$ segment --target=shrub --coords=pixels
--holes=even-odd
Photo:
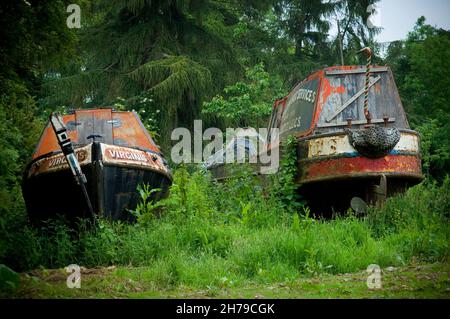
[[[374,263],[383,267],[401,265],[409,262],[413,257],[428,261],[448,261],[449,225],[449,178],[440,186],[430,182],[425,182],[408,190],[405,194],[392,198],[381,208],[371,208],[367,216],[359,219],[352,214],[343,215],[330,220],[312,219],[308,207],[303,206],[294,212],[270,196],[265,197],[259,180],[248,170],[244,169],[231,179],[223,183],[217,183],[209,175],[194,168],[183,167],[176,171],[170,197],[158,203],[159,215],[150,217],[154,210],[154,204],[148,205],[148,192],[143,192],[143,199],[139,214],[148,218],[138,218],[135,224],[98,220],[94,225],[82,220],[77,227],[69,226],[62,220],[50,221],[40,228],[35,228],[25,225],[2,237],[0,244],[6,249],[1,256],[0,261],[16,270],[24,270],[39,267],[63,267],[73,263],[89,267],[116,265],[145,266],[143,276],[157,287],[183,285],[207,288],[213,295],[217,288],[243,284],[249,281],[265,283],[280,281],[289,282],[303,275],[313,276],[322,273],[343,273],[361,270]],[[9,221],[1,218],[3,230]]]

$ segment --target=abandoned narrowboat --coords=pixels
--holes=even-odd
[[[270,128],[279,128],[279,146],[291,135],[295,136],[298,142],[297,152],[298,162],[298,182],[302,193],[316,213],[331,209],[348,209],[351,199],[356,197],[367,203],[382,201],[388,196],[404,190],[408,187],[418,183],[422,178],[419,134],[410,129],[397,89],[392,72],[387,66],[334,66],[315,72],[300,83],[284,98],[275,102],[270,122]]]
[[[43,133],[30,162],[26,168],[22,185],[23,193],[30,220],[43,220],[61,214],[70,219],[78,217],[87,217],[93,212],[101,217],[117,220],[130,220],[135,219],[129,211],[135,208],[139,200],[138,185],[145,183],[158,191],[153,194],[155,200],[165,196],[172,181],[171,172],[164,157],[135,112],[120,112],[109,108],[76,110],[61,117],[61,135],[55,128],[51,119]],[[81,169],[85,185],[78,184],[72,173],[73,168],[68,163],[64,144],[60,142],[60,137],[69,141],[65,145],[73,149],[72,153],[78,162],[77,166]]]
[[[349,208],[351,202],[364,204],[381,202],[387,197],[418,183],[422,178],[421,159],[418,133],[410,129],[391,70],[386,66],[373,66],[369,63],[365,66],[337,66],[325,68],[310,75],[296,86],[287,96],[274,102],[267,135],[265,149],[275,151],[280,147],[280,157],[282,157],[282,146],[289,136],[295,136],[297,143],[298,174],[297,178],[303,198],[307,199],[312,210],[317,213],[327,213],[337,210],[341,211]],[[222,162],[210,165],[210,170],[217,179],[228,178],[226,163]],[[261,165],[257,163],[254,167],[257,175]],[[273,129],[278,129],[278,134],[272,134]],[[370,49],[364,48],[370,54]]]

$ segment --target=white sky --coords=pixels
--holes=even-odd
[[[375,19],[380,23],[383,30],[376,36],[376,40],[382,43],[406,39],[407,35],[413,28],[418,18],[423,15],[426,19],[426,23],[441,28],[448,30],[450,29],[450,0],[381,0],[377,3],[379,14],[379,19]],[[335,38],[337,31],[337,26],[333,20],[329,34],[330,38]]]
[[[385,29],[375,38],[380,42],[388,42],[407,38],[406,37],[408,32],[412,30],[418,18],[423,15],[426,19],[426,23],[435,26],[445,29],[450,29],[450,0],[382,0],[378,3],[380,12],[381,26]]]

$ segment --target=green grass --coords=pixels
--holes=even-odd
[[[297,286],[299,278],[310,280],[329,278],[330,288],[338,274],[350,273],[358,274],[373,263],[383,267],[407,267],[413,263],[440,263],[443,267],[448,265],[450,234],[449,216],[450,210],[450,182],[449,178],[441,186],[426,182],[411,189],[405,194],[388,200],[382,208],[373,209],[365,216],[354,216],[350,211],[332,220],[312,219],[308,207],[299,205],[285,205],[289,198],[265,196],[259,181],[245,171],[227,183],[219,184],[199,171],[189,172],[183,168],[176,171],[170,197],[158,204],[145,199],[136,214],[139,220],[136,224],[116,223],[100,220],[96,226],[81,223],[75,230],[61,221],[50,222],[40,229],[26,225],[0,233],[0,262],[17,271],[28,271],[34,269],[58,269],[74,263],[89,269],[105,268],[113,265],[117,267],[109,288],[99,283],[98,296],[125,291],[136,282],[143,282],[142,291],[137,293],[165,296],[183,294],[185,289],[221,295],[228,291],[236,295],[249,289],[248,296],[259,289],[270,295],[268,288],[281,284],[291,286],[301,296],[320,296],[321,289],[332,295],[328,288],[314,287],[304,290]],[[50,290],[46,290],[48,281],[40,280],[33,287],[45,295],[56,287],[50,282]],[[347,288],[336,283],[336,296]],[[363,293],[365,297],[382,295]],[[93,281],[99,281],[102,276],[94,276]],[[3,225],[13,225],[3,219]],[[425,292],[416,296],[424,296]]]
[[[265,284],[243,281],[237,284],[223,283],[200,288],[187,285],[178,285],[173,287],[169,285],[161,285],[161,282],[155,281],[155,270],[150,267],[131,267],[88,269],[82,270],[81,288],[68,289],[66,285],[67,274],[64,269],[32,271],[21,275],[21,285],[14,295],[8,296],[15,298],[450,298],[450,266],[446,264],[431,264],[427,265],[415,264],[407,267],[383,269],[381,275],[382,289],[369,289],[366,284],[368,273],[360,272],[334,275],[323,274],[312,277],[305,277],[293,278],[288,281]]]

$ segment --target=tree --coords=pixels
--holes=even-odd
[[[335,9],[335,4],[331,2],[327,2],[320,0],[283,0],[275,2],[274,8],[279,18],[283,23],[287,35],[292,38],[295,44],[295,56],[300,59],[304,59],[304,56],[314,56],[315,52],[311,48],[311,44],[313,47],[316,43],[323,42],[330,28],[330,24],[327,19]]]
[[[341,60],[335,59],[342,54],[342,59],[345,64],[353,64],[358,63],[358,60],[354,53],[362,48],[368,46],[373,50],[378,47],[373,38],[377,34],[382,30],[379,28],[370,28],[367,24],[367,20],[371,12],[367,12],[371,5],[375,5],[379,0],[335,0],[335,10],[332,15],[332,16],[335,21],[338,32],[335,39],[332,43],[332,51],[335,63],[343,64]]]
[[[231,43],[233,27],[238,23],[238,16],[253,6],[245,2],[201,0],[168,1],[164,0],[150,1],[129,0],[125,1],[104,1],[97,3],[92,2],[89,10],[87,26],[81,32],[82,64],[70,72],[57,74],[47,85],[52,96],[46,103],[68,104],[75,107],[109,105],[118,97],[124,98],[127,106],[132,107],[142,94],[150,94],[160,111],[158,120],[161,124],[161,143],[167,148],[170,144],[170,131],[177,126],[191,127],[193,119],[199,115],[202,100],[214,90],[222,89],[225,84],[236,81],[242,70]]]
[[[360,60],[355,53],[363,46],[376,47],[372,37],[380,30],[367,28],[366,21],[369,15],[366,8],[371,4],[375,3],[379,0],[336,0],[332,1],[316,0],[279,0],[274,2],[274,9],[279,25],[281,37],[288,37],[292,41],[291,58],[287,60],[287,67],[285,72],[288,77],[288,82],[290,86],[294,85],[308,74],[320,68],[341,63],[340,54],[341,47],[345,64],[358,64]],[[330,32],[333,26],[339,26],[337,36],[332,38]]]
[[[450,85],[450,68],[448,62],[450,58],[450,31],[435,28],[425,23],[425,17],[420,17],[417,22],[413,31],[409,33],[406,41],[393,43],[389,46],[386,61],[392,68],[395,74],[401,95],[412,126],[421,132],[423,142],[422,147],[425,169],[431,176],[441,179],[447,174],[450,167],[450,142],[448,138],[450,134],[450,108],[448,102],[450,98],[450,93],[448,89]]]
[[[40,117],[42,113],[37,107],[34,97],[39,91],[43,74],[48,67],[58,67],[66,63],[74,52],[74,45],[77,39],[76,35],[66,27],[66,13],[65,9],[70,1],[22,1],[4,1],[0,3],[0,13],[2,17],[0,24],[0,159],[0,215],[5,216],[7,212],[11,213],[17,216],[23,203],[20,194],[20,183],[23,169],[34,148],[43,125]]]
[[[240,81],[232,85],[225,87],[223,95],[217,95],[209,102],[204,103],[202,113],[214,115],[220,118],[223,125],[227,126],[250,127],[258,128],[267,126],[268,117],[270,116],[274,100],[278,97],[283,96],[282,82],[278,79],[269,75],[264,69],[263,62],[246,70],[245,81]]]

